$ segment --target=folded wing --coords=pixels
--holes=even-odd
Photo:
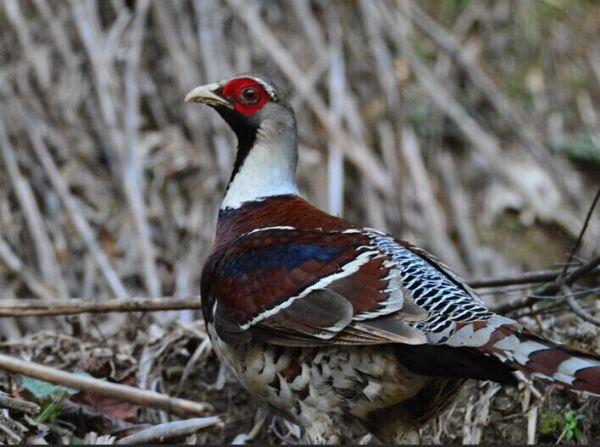
[[[214,313],[217,329],[225,339],[247,332],[276,344],[295,345],[404,343],[421,344],[443,341],[451,335],[456,322],[464,322],[491,316],[480,301],[454,277],[390,237],[369,230],[325,231],[276,228],[251,232],[241,237],[224,252],[211,280],[214,294],[219,297]]]
[[[518,370],[525,374],[560,383],[567,387],[600,394],[600,360],[597,356],[576,350],[541,337],[522,327],[515,321],[490,312],[470,288],[456,275],[427,252],[372,230],[349,229],[344,231],[299,230],[287,227],[253,231],[241,237],[221,254],[203,278],[203,295],[215,300],[209,318],[224,341],[248,341],[253,339],[286,346],[397,344],[399,355],[414,372],[430,375],[469,377],[509,382],[511,371]]]

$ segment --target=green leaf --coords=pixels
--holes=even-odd
[[[579,442],[583,438],[583,433],[579,425],[579,421],[585,419],[585,416],[582,414],[572,410],[569,410],[564,413],[565,425],[564,424],[565,439],[568,441],[574,439]]]
[[[76,389],[60,385],[56,385],[48,382],[26,376],[22,376],[22,386],[33,395],[36,399],[40,400],[50,396],[65,393],[68,395],[73,395],[79,391]],[[87,373],[82,371],[78,371],[73,374],[80,376],[87,377],[92,377]]]
[[[53,398],[46,398],[42,403],[42,408],[40,414],[37,416],[36,421],[41,424],[53,424],[57,419],[60,413],[61,404],[65,397],[67,393],[63,393],[60,399],[56,402],[51,399]]]

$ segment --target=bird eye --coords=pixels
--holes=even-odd
[[[255,88],[251,87],[249,87],[243,90],[241,95],[244,102],[248,104],[252,104],[257,102],[258,98],[258,92]]]

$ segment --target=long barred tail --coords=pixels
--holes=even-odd
[[[521,328],[516,325],[502,325],[491,332],[488,342],[478,348],[483,352],[497,358],[507,365],[531,377],[538,377],[561,385],[570,389],[578,390],[600,395],[600,356],[576,349],[540,336],[525,328]]]

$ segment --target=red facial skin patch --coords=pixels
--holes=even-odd
[[[251,78],[238,78],[230,81],[223,87],[222,96],[226,99],[233,103],[234,106],[237,111],[247,116],[251,115],[257,112],[269,101],[270,97],[261,84]],[[244,98],[243,93],[247,88],[254,88],[257,94],[256,100],[248,101]]]

